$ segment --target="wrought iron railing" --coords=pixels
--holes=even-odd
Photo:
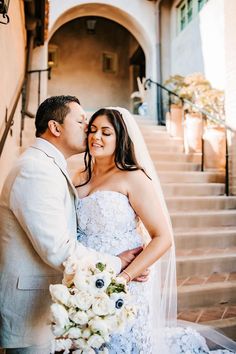
[[[158,124],[165,124],[163,105],[163,94],[162,96],[163,91],[167,92],[168,96],[167,103],[168,101],[168,108],[169,112],[172,101],[172,97],[176,97],[182,105],[186,104],[192,108],[196,111],[201,113],[203,120],[212,122],[217,125],[225,128],[226,149],[225,154],[225,194],[229,196],[229,165],[228,144],[228,140],[227,131],[235,132],[233,128],[228,125],[225,121],[217,117],[190,101],[179,96],[179,95],[157,82],[156,82],[149,78],[145,81],[144,86],[145,89],[149,88],[153,84],[157,86],[157,102]],[[202,133],[201,139],[202,143],[201,152],[201,171],[204,171],[204,147],[203,128]],[[184,110],[183,112],[182,119],[184,124]],[[171,114],[170,117],[171,120]]]
[[[11,128],[14,123],[14,117],[17,106],[22,93],[23,86],[24,82],[24,80],[23,79],[19,86],[14,103],[10,113],[8,117],[8,110],[6,107],[5,122],[5,128],[0,141],[0,156],[1,156],[3,151],[6,140],[9,132]]]

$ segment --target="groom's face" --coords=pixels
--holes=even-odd
[[[72,155],[84,152],[86,147],[86,131],[87,127],[85,110],[84,112],[83,108],[77,103],[75,102],[71,102],[67,105],[70,107],[70,111],[65,118],[63,123],[61,126],[62,130],[61,131],[61,137],[63,141],[64,148],[68,151],[68,153]]]

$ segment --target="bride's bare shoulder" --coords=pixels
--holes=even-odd
[[[147,175],[143,170],[135,170],[133,171],[125,171],[126,176],[125,176],[127,184],[130,186],[134,188],[137,187],[137,188],[141,185],[149,185],[150,181],[150,179]]]

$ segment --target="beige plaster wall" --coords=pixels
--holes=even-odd
[[[10,2],[8,14],[11,22],[7,25],[0,25],[0,62],[1,74],[0,97],[0,136],[1,138],[5,127],[5,113],[7,108],[9,114],[14,103],[14,99],[17,93],[18,88],[24,77],[25,56],[26,38],[24,21],[23,0],[15,0]],[[18,155],[18,151],[20,131],[20,121],[21,99],[20,99],[19,104],[14,117],[14,124],[12,128],[12,137],[9,133],[0,161],[0,191],[4,180],[13,163],[14,163]]]
[[[58,64],[52,71],[52,78],[48,83],[48,95],[69,94],[77,96],[85,108],[93,111],[102,106],[115,105],[120,105],[129,108],[130,104],[129,67],[129,53],[130,33],[123,27],[112,21],[98,17],[95,34],[88,34],[86,30],[85,18],[79,18],[68,23],[61,27],[54,35],[49,43],[58,46]],[[114,73],[103,71],[102,62],[102,52],[109,52],[116,53],[117,57],[117,71]]]

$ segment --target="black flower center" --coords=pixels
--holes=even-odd
[[[118,299],[116,302],[115,307],[118,309],[123,308],[121,307],[125,304],[124,303],[123,299]]]
[[[97,288],[103,288],[105,284],[103,280],[101,279],[97,279],[95,284]]]

